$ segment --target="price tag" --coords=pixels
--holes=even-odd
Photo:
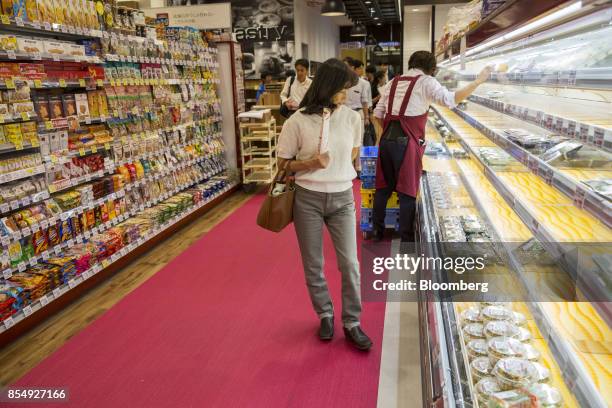
[[[86,83],[85,79],[81,78],[80,80],[79,78],[79,86],[82,87],[86,87]]]
[[[13,79],[12,78],[9,78],[5,79],[5,85],[7,89],[15,89],[15,84]]]
[[[104,87],[104,81],[100,79],[97,79],[96,83],[98,87]]]
[[[30,316],[33,312],[32,307],[28,305],[29,306],[27,306],[23,308],[23,312],[26,317]]]
[[[53,290],[52,293],[55,299],[56,299],[61,296],[62,292],[61,288],[57,288]]]
[[[113,87],[117,86],[116,85],[116,80],[111,78],[110,81],[110,85]]]
[[[3,204],[0,204],[0,212],[4,213],[9,211],[10,209],[9,204],[5,203],[1,203]]]
[[[45,306],[49,303],[49,299],[47,295],[44,296],[40,298],[40,303],[43,308]]]
[[[12,275],[12,271],[9,269],[7,269],[3,271],[3,275],[4,279],[9,279]]]
[[[26,264],[24,262],[20,262],[18,265],[18,271],[21,272],[25,271],[26,269]]]
[[[8,15],[3,14],[0,16],[2,24],[9,25],[11,24],[10,19]]]
[[[24,236],[28,236],[32,234],[30,233],[32,233],[30,228],[28,227],[26,227],[22,229],[22,235]]]
[[[77,284],[76,279],[71,279],[68,283],[68,284],[70,288],[71,289],[72,289],[77,286]]]
[[[59,80],[59,86],[63,88],[67,87],[67,83],[66,83],[65,79],[61,78]]]
[[[83,237],[80,235],[76,237],[76,241],[79,245],[80,244],[83,242]]]
[[[11,328],[15,324],[13,318],[11,317],[9,317],[4,320],[4,325],[7,330]]]
[[[103,261],[102,259],[102,265],[105,269],[106,268],[110,265],[110,261],[108,259],[104,259]]]
[[[96,274],[101,271],[102,267],[100,264],[96,264],[90,269],[92,270],[92,274]]]
[[[62,249],[61,245],[58,245],[54,247],[54,251],[57,256],[60,256],[62,253]]]
[[[90,278],[93,274],[94,273],[90,270],[89,270],[83,273],[83,275],[84,279],[86,280]]]
[[[46,250],[41,253],[41,255],[42,259],[46,261],[47,260],[48,260],[50,255],[48,250]]]

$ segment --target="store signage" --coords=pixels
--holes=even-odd
[[[167,18],[169,26],[182,26],[191,27],[204,30],[230,28],[231,26],[231,8],[230,3],[212,3],[212,4],[188,6],[170,7],[145,9],[143,10],[146,16],[154,18]]]

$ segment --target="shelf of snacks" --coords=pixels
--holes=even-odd
[[[0,237],[1,241],[0,314],[0,334],[99,271],[210,202],[235,185],[224,174],[228,167],[222,135],[222,121],[217,88],[219,80],[216,48],[205,43],[199,31],[188,28],[156,28],[145,26],[143,12],[118,6],[111,0],[67,2],[8,0],[2,2],[2,21],[0,39],[0,116],[0,154]]]
[[[98,232],[91,236],[88,242],[68,244],[59,255],[51,255],[45,260],[29,269],[5,275],[6,281],[3,291],[14,293],[2,306],[0,313],[4,324],[0,328],[0,333],[7,330],[92,277],[146,243],[228,191],[235,185],[225,177],[213,177],[208,182],[197,184],[191,183],[190,188],[171,197],[151,203],[151,207],[131,214],[132,218],[109,226],[106,232]]]
[[[603,407],[610,403],[606,390],[606,362],[612,351],[582,346],[586,342],[595,344],[605,338],[610,329],[597,310],[588,303],[565,301],[546,301],[542,293],[559,294],[572,289],[563,280],[564,272],[541,243],[534,239],[530,229],[489,179],[477,155],[472,152],[466,157],[457,158],[450,154],[460,149],[460,144],[447,134],[443,139],[428,134],[429,143],[444,145],[441,153],[428,159],[434,163],[424,179],[420,207],[422,211],[422,231],[427,242],[475,242],[488,254],[486,270],[490,286],[497,283],[498,288],[491,297],[492,302],[456,301],[443,303],[438,325],[445,323],[445,328],[433,327],[428,329],[446,333],[445,347],[450,352],[445,358],[453,368],[452,387],[459,397],[477,407],[485,407],[494,402],[502,405],[512,398],[538,401],[541,406]],[[567,310],[567,318],[559,319],[557,310]],[[446,255],[447,246],[437,245],[440,254]],[[501,255],[505,262],[492,262]]]

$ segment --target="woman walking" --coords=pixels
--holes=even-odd
[[[358,154],[363,134],[363,129],[360,115],[342,104],[346,98],[346,90],[357,83],[358,77],[339,59],[330,59],[321,65],[297,112],[285,122],[279,140],[278,149],[279,167],[287,166],[287,172],[295,172],[296,191],[293,211],[294,223],[300,249],[306,282],[312,304],[320,320],[318,335],[321,340],[331,340],[334,333],[334,310],[323,271],[323,225],[326,225],[333,241],[342,278],[342,322],[346,339],[359,350],[368,350],[373,344],[360,327],[361,302],[359,265],[357,256],[356,217],[352,183],[357,175],[352,164]]]

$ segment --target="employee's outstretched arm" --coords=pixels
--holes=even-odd
[[[462,88],[455,91],[455,103],[457,104],[459,103],[468,97],[476,90],[478,86],[485,82],[489,78],[493,68],[487,66],[481,71],[475,81],[472,82],[466,86]]]

